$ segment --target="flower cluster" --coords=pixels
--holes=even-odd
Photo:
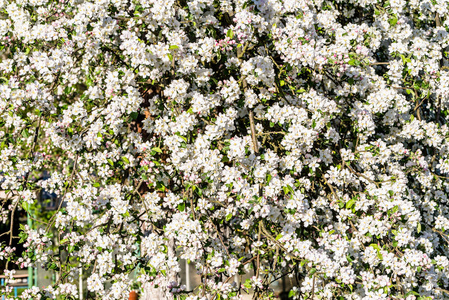
[[[440,0],[342,1],[316,0],[167,0],[0,0],[0,185],[5,194],[0,201],[0,220],[13,228],[14,215],[20,208],[33,215],[41,190],[55,194],[59,201],[55,213],[29,227],[23,225],[18,239],[26,251],[15,253],[12,243],[1,245],[0,259],[25,267],[38,265],[59,272],[57,284],[25,290],[20,299],[79,297],[75,279],[86,275],[88,294],[99,299],[120,299],[134,287],[128,275],[137,274],[136,282],[151,299],[153,293],[176,299],[239,299],[248,291],[260,299],[273,299],[272,281],[287,276],[294,278],[290,296],[299,299],[442,299],[449,296],[449,180],[449,60],[449,3]],[[202,280],[199,286],[189,292],[179,281],[180,259],[185,259],[195,266]],[[12,300],[12,287],[4,287],[1,294]],[[1,234],[11,241],[16,238],[12,230]]]

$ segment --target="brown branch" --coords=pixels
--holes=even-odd
[[[242,263],[242,266],[247,264],[251,262],[252,261],[257,258],[257,256],[253,256],[253,257],[246,261],[247,262]]]
[[[420,109],[420,107],[426,99],[427,99],[428,95],[426,97],[422,98],[422,100],[418,105],[418,100],[417,103],[414,109],[414,113],[419,107]]]
[[[128,21],[132,19],[137,20],[141,20],[147,17],[150,13],[149,12],[144,15],[139,17],[129,17],[115,16],[112,18],[119,20]]]
[[[260,262],[260,252],[258,249],[257,257],[257,261],[256,265],[257,263],[256,276],[256,280],[259,276]],[[261,226],[263,225],[261,225],[263,221],[261,221],[260,220],[259,225],[258,242],[260,242],[261,236]]]
[[[63,199],[67,193],[68,187],[72,183],[75,171],[76,171],[78,159],[79,155],[77,154],[75,158],[74,165],[69,181],[66,187],[62,196],[61,196],[59,205],[57,209],[58,212],[61,209],[63,201]],[[56,212],[51,218],[45,230],[47,232],[55,220],[56,215],[57,216]]]
[[[449,240],[445,237],[449,237],[442,232],[434,228],[432,228],[432,231],[439,233],[448,244],[449,242]]]
[[[315,290],[314,292],[315,286],[315,273],[313,276],[313,282],[311,294],[311,300],[315,299],[314,298]]]
[[[252,110],[249,110],[249,116],[251,135],[253,145],[253,149],[256,155],[259,153],[258,148],[256,134],[254,118],[254,114]],[[242,51],[242,47],[238,47],[237,50],[237,58],[241,61],[244,54],[247,50],[249,44],[247,41]],[[242,77],[242,86],[245,92],[247,89],[247,83],[245,77]]]
[[[194,189],[190,188],[190,198],[191,208],[194,221],[195,220],[196,220],[195,212],[195,208],[193,200],[193,190]]]
[[[290,255],[292,259],[301,260],[301,259],[292,254],[290,254],[288,250],[279,242],[268,232],[264,225],[262,221],[260,221],[261,228],[261,232],[269,239],[276,244],[284,251],[289,255]]]
[[[212,219],[210,219],[211,223],[214,227],[221,242],[229,258],[231,258],[231,257],[226,246],[225,245],[221,236],[221,234],[215,224],[214,224]]]
[[[375,184],[378,187],[381,185],[377,182],[373,180],[372,180],[364,175],[352,169],[350,165],[349,164],[347,165],[350,170],[352,173],[365,179],[371,183]]]
[[[256,154],[258,154],[259,150],[258,149],[258,145],[256,137],[255,128],[254,119],[254,115],[252,110],[250,110],[249,115],[250,124],[251,134],[253,145],[253,149]]]
[[[436,288],[437,290],[447,294],[449,295],[449,291],[441,288]]]
[[[439,122],[441,111],[441,97],[438,97],[437,107],[436,118],[437,123],[440,125],[440,120]]]
[[[387,62],[376,62],[369,64],[370,65],[388,65],[391,63]]]
[[[14,206],[11,213],[11,220],[10,229],[9,231],[10,235],[9,246],[13,245],[12,244],[13,234],[14,215],[15,211],[18,204],[18,200],[17,202]]]
[[[435,20],[437,27],[441,27],[441,23],[440,21],[439,14],[437,11],[435,15]]]
[[[326,184],[330,188],[332,193],[336,200],[340,199],[339,198],[335,192],[333,187],[329,184],[325,177],[324,176],[322,177]]]

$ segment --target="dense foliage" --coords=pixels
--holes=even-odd
[[[3,243],[0,258],[24,267],[41,265],[58,273],[56,285],[31,288],[22,294],[21,299],[79,298],[76,281],[81,268],[87,276],[87,299],[122,299],[134,284],[127,275],[138,270],[137,284],[157,286],[171,299],[237,299],[251,289],[258,298],[273,299],[270,283],[284,276],[295,277],[297,285],[289,294],[296,299],[449,299],[448,203],[449,177],[449,73],[446,60],[449,37],[449,2],[444,0],[254,0],[0,0],[0,45],[3,57],[0,64],[0,180],[8,198],[2,200],[2,222],[12,225],[16,210],[31,211],[41,189],[56,193],[62,201],[55,214],[40,227],[23,226],[19,237],[26,250],[22,254]],[[201,275],[202,285],[189,292],[177,280],[180,259],[189,259]],[[239,274],[251,274],[253,278],[242,282],[235,280]],[[11,289],[2,287],[2,294],[13,299]],[[13,242],[12,230],[2,233]]]

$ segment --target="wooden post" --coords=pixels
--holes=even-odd
[[[186,290],[189,291],[191,290],[190,277],[190,263],[189,265],[187,258],[185,261],[185,271],[186,275],[185,273],[186,279]]]

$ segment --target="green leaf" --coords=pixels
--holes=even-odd
[[[100,183],[96,182],[93,184],[93,187],[97,187],[96,188],[100,187]]]
[[[356,200],[354,198],[350,200],[346,203],[346,208],[349,209],[355,204]]]
[[[232,214],[228,214],[226,217],[226,221],[228,221],[232,219],[233,215]]]
[[[391,26],[395,26],[397,24],[398,20],[398,19],[396,15],[393,15],[393,17],[389,19],[389,23]]]
[[[348,62],[349,65],[356,66],[360,64],[360,63],[359,61],[354,59],[350,59]]]
[[[234,34],[232,30],[233,29],[229,29],[227,32],[226,36],[230,38],[231,40],[233,38]]]
[[[247,279],[243,285],[248,289],[250,289],[252,287],[251,284],[251,280],[249,279]]]
[[[176,45],[170,45],[169,48],[171,50],[175,49],[179,49],[180,48]]]
[[[266,180],[268,184],[271,180],[272,178],[272,175],[271,174],[267,174],[267,177]]]
[[[183,136],[180,134],[178,133],[180,132],[176,132],[175,134],[180,137],[186,142],[187,142],[187,138]]]
[[[19,243],[23,243],[28,237],[28,235],[24,232],[20,232],[19,235],[19,239],[20,237]],[[31,253],[33,252],[29,252],[29,255],[33,254]]]
[[[290,298],[296,295],[296,292],[294,290],[290,290],[288,296],[288,298]]]
[[[59,267],[55,264],[57,263],[52,263],[48,265],[48,269],[59,271]]]
[[[28,211],[30,204],[29,203],[24,201],[23,203],[22,201],[22,208],[26,211]],[[22,225],[21,223],[20,225]]]
[[[178,205],[178,209],[181,213],[182,212],[185,210],[185,203],[184,202],[179,204]]]
[[[156,184],[156,189],[163,192],[165,191],[165,187],[159,180]]]
[[[114,165],[114,163],[111,159],[107,159],[108,163],[112,166]]]
[[[421,232],[422,228],[421,227],[421,223],[418,222],[417,227],[417,233],[419,234]]]
[[[28,138],[29,136],[29,134],[27,130],[23,130],[22,132],[22,136],[25,138]]]
[[[377,244],[373,244],[375,243],[371,244],[370,245],[370,246],[379,251],[380,249],[379,245]]]
[[[171,53],[167,53],[167,55],[170,61],[174,60],[173,59],[173,55]]]
[[[405,56],[401,54],[400,56],[401,56],[402,61],[404,65],[406,64],[406,60]]]
[[[152,148],[152,151],[159,152],[157,153],[162,153],[162,151],[159,147],[156,147]]]
[[[316,268],[312,268],[310,271],[309,276],[311,276],[316,273],[317,269]]]
[[[130,163],[128,158],[124,156],[121,158],[126,164],[129,164]]]
[[[372,247],[377,250],[377,255],[380,260],[383,260],[383,257],[381,253],[380,252],[381,249],[378,244],[374,244],[374,243],[370,245]]]
[[[352,262],[354,260],[350,257],[349,253],[346,257],[348,262]]]
[[[280,233],[276,236],[276,240],[277,240],[281,239],[283,235]]]

